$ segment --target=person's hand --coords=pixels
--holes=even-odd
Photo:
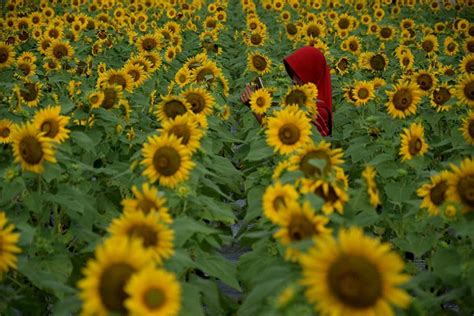
[[[247,84],[245,87],[244,91],[241,95],[240,98],[241,102],[248,105],[250,100],[251,95],[253,92],[250,87],[251,86]]]

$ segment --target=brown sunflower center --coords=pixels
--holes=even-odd
[[[292,145],[296,143],[297,143],[300,138],[300,129],[295,124],[291,123],[288,123],[284,125],[279,129],[278,135],[281,142],[286,145]]]
[[[382,293],[383,287],[381,275],[376,266],[365,258],[352,255],[341,255],[330,267],[327,276],[327,280],[331,293],[344,303],[354,308],[361,309],[367,308],[373,306],[380,297]]]
[[[474,81],[469,81],[465,86],[463,90],[464,94],[464,95],[468,100],[473,101],[474,101]]]
[[[56,39],[59,37],[59,31],[55,29],[52,29],[48,31],[49,38],[50,37]]]
[[[43,157],[43,150],[40,141],[36,137],[32,136],[25,136],[19,143],[19,151],[22,158],[25,161],[29,164],[34,165],[40,163]]]
[[[273,207],[275,210],[279,210],[281,208],[286,207],[285,198],[281,195],[274,198],[272,205],[273,203]]]
[[[136,82],[140,79],[141,75],[140,71],[139,71],[135,69],[132,69],[127,72],[130,75],[134,81],[135,82]]]
[[[143,301],[149,310],[155,310],[160,308],[165,302],[166,297],[161,289],[151,288],[144,293]]]
[[[408,149],[409,153],[413,156],[418,154],[421,151],[423,143],[422,143],[421,139],[417,137],[414,137],[409,141],[408,145]]]
[[[258,56],[253,56],[252,61],[253,66],[258,70],[260,71],[264,71],[267,67],[267,62],[265,58],[257,55]]]
[[[197,114],[204,110],[206,103],[205,99],[198,93],[191,92],[186,94],[186,99],[191,105],[192,111]]]
[[[369,62],[372,69],[375,70],[379,71],[384,69],[386,65],[386,62],[384,57],[380,54],[376,54],[370,58],[370,62]]]
[[[181,101],[177,100],[172,100],[167,102],[166,102],[164,106],[164,111],[167,117],[173,119],[178,116],[185,114],[187,112],[187,108],[186,107]]]
[[[435,103],[439,105],[443,105],[445,103],[450,99],[451,95],[449,89],[442,87],[440,87],[433,92],[433,95]]]
[[[395,93],[393,97],[393,103],[395,108],[400,111],[403,111],[409,108],[412,103],[413,98],[409,89],[402,88]]]
[[[431,89],[433,85],[433,78],[428,74],[422,74],[417,77],[417,83],[422,90],[427,91]]]
[[[457,184],[457,190],[461,200],[464,204],[468,205],[470,208],[474,208],[474,175],[470,174],[472,175],[466,175],[461,177]]]
[[[328,188],[327,193],[324,191],[322,186],[320,186],[314,190],[314,194],[315,194],[321,197],[325,202],[329,202],[331,204],[337,201],[338,200],[338,196],[335,190],[332,185],[329,185]]]
[[[470,139],[474,139],[474,120],[471,120],[468,125],[468,130],[469,136],[472,138]]]
[[[44,136],[51,138],[53,138],[58,134],[59,130],[59,125],[57,121],[53,120],[45,120],[41,125],[40,130],[46,134]]]
[[[303,216],[293,216],[288,227],[289,238],[293,241],[299,241],[307,239],[311,237],[317,233],[312,223],[307,217]]]
[[[127,81],[126,80],[122,74],[113,74],[109,77],[108,82],[113,85],[114,84],[120,85],[123,88],[121,89],[125,89],[127,85]]]
[[[357,51],[359,47],[358,43],[354,41],[353,41],[349,43],[349,49],[354,52],[355,51]]]
[[[306,96],[305,92],[299,89],[294,89],[287,95],[285,99],[285,103],[289,105],[292,104],[300,105],[300,106],[305,104],[307,100],[307,96]]]
[[[432,51],[433,51],[434,47],[434,44],[432,40],[425,40],[424,42],[423,40],[422,46],[423,50],[428,53]]]
[[[142,240],[143,246],[147,248],[152,246],[156,246],[158,242],[157,233],[153,228],[148,225],[142,224],[137,224],[132,226],[128,229],[127,234],[130,238],[135,237],[139,238]]]
[[[114,263],[106,268],[103,272],[100,278],[98,291],[103,305],[110,311],[122,314],[127,312],[123,302],[128,298],[128,296],[124,289],[127,282],[135,271],[135,268],[125,263]]]
[[[342,71],[346,70],[348,66],[348,60],[344,58],[340,60],[337,65],[337,68],[341,70]]]
[[[465,66],[465,71],[468,73],[474,73],[474,59],[469,61],[468,61]]]
[[[310,178],[308,177],[320,176],[322,173],[322,171],[328,171],[331,167],[330,156],[325,151],[321,150],[315,150],[309,152],[303,156],[299,165],[299,169],[303,172],[305,177]],[[313,159],[323,159],[327,162],[324,170],[321,170],[317,167],[309,163]]]
[[[449,52],[453,52],[455,50],[456,46],[457,45],[453,43],[449,43],[447,47],[447,49]]]
[[[8,61],[9,57],[9,51],[4,47],[0,47],[0,64],[6,63]]]
[[[150,51],[156,48],[157,44],[157,42],[152,38],[145,38],[142,43],[142,48],[147,51]]]
[[[0,135],[2,138],[6,138],[9,137],[10,133],[11,133],[10,129],[7,127],[5,127],[0,130]]]
[[[338,22],[338,25],[340,29],[346,29],[348,28],[350,24],[349,20],[345,18],[341,18]]]
[[[171,176],[175,174],[180,168],[181,164],[181,157],[177,150],[172,147],[168,146],[164,146],[156,150],[156,151],[153,157],[153,165],[159,174],[166,176]]]
[[[392,29],[388,27],[383,27],[382,29],[381,27],[380,33],[381,37],[385,39],[390,38],[392,35]]]
[[[430,191],[430,199],[434,205],[439,206],[445,201],[446,196],[446,192],[448,188],[447,180],[443,180],[436,184]]]
[[[310,37],[318,37],[321,33],[321,31],[319,27],[315,25],[312,25],[308,27],[307,31],[307,35]]]
[[[20,92],[21,97],[27,102],[30,102],[36,100],[37,97],[39,92],[38,87],[33,83],[25,83],[24,86],[26,89],[21,89]]]
[[[60,59],[64,57],[64,56],[68,56],[68,49],[65,45],[61,44],[57,44],[53,49],[53,55],[58,59]]]
[[[261,35],[257,33],[258,34],[252,34],[250,38],[250,40],[253,45],[257,45],[261,44],[263,39]]]
[[[26,63],[23,63],[18,66],[18,67],[20,71],[21,71],[24,76],[26,76],[31,73],[31,68],[30,64]]]
[[[103,90],[104,95],[104,99],[101,106],[106,109],[109,109],[113,107],[117,101],[118,95],[117,91],[113,88],[107,88]]]
[[[259,107],[263,107],[265,104],[265,99],[262,97],[258,97],[256,101],[256,105]]]
[[[470,40],[472,41],[468,41],[466,44],[466,46],[469,52],[474,53],[474,40]]]
[[[288,23],[286,26],[287,33],[290,35],[294,35],[297,34],[298,30],[296,25],[292,23]]]
[[[188,126],[185,124],[174,125],[169,131],[169,134],[172,134],[176,136],[181,139],[181,143],[184,145],[188,144],[189,141],[191,136],[191,133]]]
[[[210,81],[212,82],[214,79],[214,74],[212,70],[208,68],[204,68],[200,70],[196,76],[196,80],[197,82]]]
[[[369,91],[365,88],[360,88],[357,93],[359,99],[365,100],[366,99],[369,97]]]

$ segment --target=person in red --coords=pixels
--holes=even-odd
[[[318,115],[313,120],[313,122],[322,136],[330,136],[332,133],[333,122],[332,103],[332,94],[330,70],[325,58],[320,50],[311,46],[306,46],[297,50],[290,55],[284,58],[284,64],[287,72],[295,84],[300,85],[310,82],[316,85],[318,89],[318,96],[317,105]],[[252,91],[248,85],[241,97],[241,101],[245,103],[249,101]]]

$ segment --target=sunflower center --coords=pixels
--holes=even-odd
[[[102,103],[102,107],[106,109],[108,109],[112,108],[115,104],[117,100],[118,95],[116,90],[112,88],[107,88],[103,91],[104,93],[104,99]]]
[[[316,230],[310,220],[304,216],[293,216],[290,222],[288,229],[289,235],[292,241],[299,241],[307,239],[316,234]]]
[[[457,185],[457,190],[460,196],[462,202],[472,208],[474,207],[474,175],[465,175],[467,176],[462,176]]]
[[[412,96],[409,90],[407,89],[400,89],[394,94],[393,99],[394,107],[398,110],[403,111],[409,108],[412,103]]]
[[[474,73],[474,60],[470,60],[470,61],[466,63],[465,68],[466,72],[469,73]]]
[[[252,63],[255,68],[260,71],[264,71],[265,70],[267,66],[267,62],[264,57],[260,56],[257,55],[252,58]]]
[[[417,82],[420,88],[425,91],[430,90],[433,85],[433,81],[432,77],[428,74],[422,74],[417,77]]]
[[[191,136],[190,130],[186,124],[180,124],[174,126],[169,130],[169,134],[172,134],[176,136],[181,139],[181,143],[184,145],[188,144],[189,141]]]
[[[208,68],[202,68],[204,69],[200,70],[196,76],[196,80],[197,82],[210,81],[212,82],[214,77],[214,74],[212,70]],[[206,78],[209,78],[211,76],[213,77],[209,80]]]
[[[364,99],[368,98],[369,94],[368,90],[366,88],[363,88],[359,89],[357,94],[359,98],[360,99]]]
[[[469,123],[468,128],[468,132],[470,136],[470,137],[474,139],[474,120],[471,120]]]
[[[472,101],[474,101],[474,81],[471,81],[467,83],[464,88],[463,91],[466,98]]]
[[[334,296],[345,304],[354,308],[363,309],[373,306],[380,297],[383,289],[382,280],[380,273],[375,265],[364,258],[351,255],[341,255],[330,267],[327,276],[327,280],[330,290]]]
[[[250,38],[251,43],[254,45],[259,45],[262,41],[263,40],[261,35],[259,34],[252,34]]]
[[[40,128],[41,131],[44,132],[46,137],[53,138],[58,134],[59,130],[59,125],[57,121],[53,120],[47,120],[43,122]]]
[[[386,39],[391,37],[392,33],[392,30],[388,27],[383,27],[380,32],[382,38]]]
[[[466,45],[467,48],[469,52],[474,53],[474,41],[469,41]]]
[[[128,74],[132,77],[135,82],[137,82],[140,78],[140,72],[137,70],[133,69],[129,71],[128,70]]]
[[[166,102],[164,107],[164,111],[167,117],[173,119],[177,116],[184,115],[187,111],[187,110],[185,106],[181,101],[177,100],[172,100],[167,102]]]
[[[158,241],[157,234],[155,230],[151,227],[148,225],[142,224],[138,224],[132,226],[128,229],[127,234],[129,237],[137,237],[141,239],[144,247],[148,248],[149,247],[157,245]]]
[[[287,32],[289,35],[293,35],[297,34],[298,31],[296,25],[292,23],[290,23],[286,25],[286,28]]]
[[[31,72],[31,68],[29,64],[25,63],[23,63],[18,66],[18,67],[23,74],[25,76],[26,76]]]
[[[0,48],[0,64],[4,63],[8,60],[9,56],[8,51],[4,48]]]
[[[350,42],[349,47],[351,51],[357,51],[358,49],[358,43],[356,42]]]
[[[24,86],[26,89],[27,90],[22,89],[20,90],[20,94],[23,99],[27,102],[35,101],[38,95],[38,89],[35,83],[25,83]]]
[[[273,208],[276,210],[278,210],[283,207],[286,207],[285,198],[282,196],[277,196],[273,201]]]
[[[140,199],[137,204],[137,208],[143,211],[143,213],[148,214],[151,210],[155,209],[156,211],[158,208],[158,206],[152,201],[148,199],[144,198],[142,199]]]
[[[319,36],[321,32],[319,28],[315,25],[311,25],[313,26],[308,27],[307,31],[307,35],[310,37],[317,37]]]
[[[263,107],[265,104],[265,99],[262,97],[258,97],[256,101],[256,105],[259,107]]]
[[[296,143],[300,138],[300,132],[299,127],[292,123],[288,123],[284,125],[279,129],[279,138],[282,143],[286,145],[292,145]]]
[[[123,302],[129,297],[124,290],[126,284],[135,271],[133,267],[125,263],[115,263],[105,269],[100,278],[98,291],[102,302],[108,311],[119,313],[126,313],[126,309]]]
[[[449,45],[448,43],[447,49],[449,52],[453,52],[455,50],[456,46],[454,43],[450,43]]]
[[[125,89],[127,85],[126,79],[125,79],[123,75],[119,74],[113,74],[109,77],[108,82],[113,85],[114,84],[120,85],[123,88],[121,89]]]
[[[7,127],[3,128],[0,132],[0,136],[3,138],[5,138],[9,137],[10,133],[10,129]]]
[[[383,56],[379,54],[377,54],[370,58],[370,67],[371,65],[372,69],[377,70],[379,71],[384,69],[386,65],[386,64],[385,60]]]
[[[294,89],[286,96],[285,101],[287,105],[293,104],[300,105],[300,106],[305,104],[307,100],[307,96],[306,96],[305,92],[299,89]]]
[[[167,176],[171,176],[175,174],[179,170],[181,163],[181,159],[180,155],[177,150],[169,146],[165,146],[158,149],[155,153],[153,157],[153,164],[156,170],[162,175]]]
[[[345,18],[338,20],[338,24],[339,28],[343,29],[347,29],[349,26],[349,20]]]
[[[165,302],[165,296],[162,290],[161,289],[151,288],[152,289],[148,289],[144,295],[143,299],[146,306],[151,310],[155,310],[161,307]]]
[[[416,137],[409,141],[408,146],[409,153],[413,156],[418,154],[422,148],[422,142],[420,138]]]
[[[402,62],[404,66],[408,66],[410,63],[410,59],[408,57],[404,57],[402,61]]]
[[[440,206],[445,200],[445,195],[448,188],[447,180],[443,180],[435,185],[430,191],[430,199],[435,206]]]
[[[206,103],[205,99],[200,95],[201,94],[190,92],[192,93],[188,93],[186,96],[187,101],[191,104],[192,110],[193,112],[197,114],[204,110]]]
[[[19,145],[19,149],[21,157],[28,163],[33,165],[38,164],[41,160],[43,156],[43,150],[41,144],[37,138],[33,136],[26,136],[20,141]]]
[[[422,43],[422,47],[424,51],[428,53],[432,51],[434,48],[434,43],[430,40],[426,40]]]
[[[325,202],[330,202],[328,203],[332,204],[338,200],[338,196],[335,190],[331,184],[330,186],[329,184],[327,193],[325,193],[322,186],[319,186],[319,187],[315,189],[314,193],[324,199]]]
[[[450,99],[451,95],[452,94],[448,91],[450,90],[443,87],[439,87],[441,88],[435,90],[433,93],[435,103],[439,105],[443,105],[445,103]]]
[[[53,54],[57,59],[61,59],[63,57],[68,55],[68,48],[64,45],[60,44],[60,45],[55,46],[53,50]]]
[[[142,48],[147,51],[150,51],[154,49],[157,45],[156,41],[152,38],[145,38],[142,43]]]
[[[322,174],[322,171],[326,171],[330,169],[330,158],[328,154],[324,151],[320,150],[316,150],[308,153],[304,155],[300,162],[299,169],[303,172],[305,177],[311,177],[318,176]],[[309,163],[311,159],[323,159],[326,161],[326,165],[324,169],[325,170],[321,170],[317,167]]]

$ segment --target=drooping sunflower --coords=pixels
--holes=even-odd
[[[459,68],[462,74],[474,74],[474,54],[470,54],[465,56],[464,57],[459,64]]]
[[[120,237],[135,238],[141,240],[143,248],[151,251],[155,262],[160,265],[174,254],[174,245],[173,247],[174,234],[173,230],[168,227],[160,221],[160,217],[158,213],[154,212],[149,212],[147,215],[142,212],[128,212],[123,214],[118,218],[114,219],[108,229],[109,233],[114,237]]]
[[[194,118],[194,114],[190,112],[183,115],[178,116],[173,119],[162,121],[162,131],[164,134],[173,135],[177,137],[183,145],[187,147],[191,153],[195,152],[200,146],[200,141],[204,134],[200,128],[199,130],[198,123]]]
[[[186,146],[182,145],[180,140],[176,136],[164,134],[159,137],[155,135],[148,137],[147,143],[144,144],[143,149],[143,159],[142,164],[145,165],[145,170],[143,171],[143,175],[147,176],[152,184],[158,180],[161,185],[173,188],[178,184],[186,180],[189,176],[190,171],[195,166],[191,158],[191,152]]]
[[[470,111],[468,114],[463,120],[462,126],[460,130],[463,134],[464,139],[465,139],[468,144],[474,145],[474,112]],[[1,133],[1,128],[0,129],[0,135]],[[0,125],[1,126],[1,122]]]
[[[460,77],[460,78],[457,85],[456,86],[456,90],[455,94],[458,100],[464,104],[470,106],[470,107],[474,107],[474,74],[467,74],[465,75]]]
[[[165,223],[170,224],[172,223],[172,219],[166,206],[166,199],[156,188],[152,186],[148,183],[144,183],[142,186],[141,191],[135,186],[132,187],[132,191],[134,195],[134,198],[129,198],[123,199],[121,203],[123,207],[123,212],[126,213],[141,212],[145,214],[148,214],[152,212],[159,214],[159,220]]]
[[[374,88],[373,84],[371,82],[365,81],[360,81],[355,83],[352,92],[355,100],[354,104],[358,107],[364,105],[369,102],[369,101],[375,97]]]
[[[178,116],[186,114],[187,112],[191,110],[191,106],[187,100],[183,96],[169,95],[163,97],[160,103],[158,104],[156,114],[158,119],[163,122],[169,119],[173,119]]]
[[[437,112],[441,112],[451,110],[452,106],[450,102],[452,94],[453,94],[452,89],[448,84],[444,83],[440,85],[439,85],[434,89],[432,94],[431,97],[431,105],[435,108]]]
[[[422,93],[415,82],[401,81],[394,86],[395,90],[389,91],[386,92],[389,98],[388,103],[386,104],[388,112],[393,118],[404,118],[408,116],[413,115],[416,113],[418,103],[421,99]]]
[[[131,89],[139,87],[148,79],[150,78],[150,74],[146,72],[142,66],[138,64],[133,64],[129,63],[124,67],[123,71],[127,74],[132,78],[133,82],[132,88]]]
[[[95,253],[95,259],[89,260],[86,267],[83,271],[84,277],[78,284],[80,291],[79,295],[83,302],[83,314],[88,315],[108,316],[110,313],[127,314],[125,302],[129,296],[125,291],[126,286],[133,275],[153,264],[152,253],[143,249],[141,239],[131,239],[123,237],[108,238],[104,243],[96,248]]]
[[[1,120],[0,121],[0,143],[6,144],[11,142],[12,140],[12,133],[14,129],[15,126],[11,120],[7,119],[3,119]]]
[[[247,58],[247,65],[248,69],[257,73],[260,75],[263,75],[270,72],[270,67],[271,69],[272,62],[266,55],[256,52],[252,53],[250,53]]]
[[[315,246],[311,248],[307,254],[301,256],[300,263],[303,270],[301,283],[307,287],[305,293],[307,298],[314,306],[317,311],[324,315],[394,315],[390,303],[401,308],[407,308],[410,302],[410,296],[399,286],[409,280],[409,276],[402,273],[405,265],[399,255],[391,251],[389,244],[382,244],[379,240],[364,236],[361,228],[340,229],[337,240],[330,236],[316,240]]]
[[[289,184],[282,184],[278,181],[273,185],[269,185],[266,189],[262,199],[263,203],[263,211],[265,216],[272,222],[276,224],[281,223],[281,212],[284,208],[289,206],[292,202],[296,202],[299,196],[298,192],[296,190],[293,185]]]
[[[466,158],[461,162],[460,166],[453,164],[450,165],[452,172],[448,176],[448,185],[449,185],[447,193],[448,199],[458,202],[461,206],[462,213],[472,212],[474,209],[474,160],[471,158]]]
[[[427,152],[429,147],[424,138],[424,129],[421,123],[412,123],[409,128],[404,128],[403,133],[401,136],[400,145],[401,143],[399,154],[403,161],[410,160],[417,156],[423,156]]]
[[[146,34],[140,37],[136,43],[137,48],[140,53],[143,52],[149,52],[153,51],[158,50],[161,48],[161,40],[162,42],[161,34],[157,33],[152,33],[154,34]]]
[[[16,269],[17,263],[17,259],[16,255],[22,251],[17,245],[20,238],[20,233],[14,233],[15,226],[13,224],[9,223],[5,213],[0,211],[0,274],[0,278],[2,278],[4,273],[11,269]]]
[[[70,44],[69,42],[61,40],[62,39],[56,39],[51,42],[47,50],[46,51],[46,56],[54,60],[60,61],[64,59],[71,59],[74,55],[74,50]]]
[[[294,86],[289,88],[286,94],[284,95],[283,100],[284,105],[296,105],[300,108],[306,108],[311,114],[316,115],[317,108],[316,105],[316,99],[318,95],[318,91],[315,85],[303,84],[305,85],[300,85]]]
[[[181,289],[180,284],[173,273],[160,269],[149,267],[132,276],[128,284],[126,285],[125,290],[128,296],[125,305],[129,312],[129,316],[153,316],[157,315],[170,316],[178,315],[181,305]]]
[[[250,100],[250,106],[252,111],[257,114],[265,114],[267,110],[271,107],[272,103],[272,98],[271,94],[267,89],[263,88],[261,88],[252,93]]]
[[[208,115],[212,113],[213,107],[215,103],[215,99],[206,89],[198,87],[192,87],[184,91],[180,94],[184,97],[191,106],[191,111],[196,114],[201,114]]]
[[[325,227],[329,221],[328,217],[320,215],[316,215],[314,210],[311,206],[309,202],[304,202],[302,206],[297,202],[292,201],[288,206],[281,208],[280,223],[280,228],[274,235],[281,243],[283,245],[287,247],[285,253],[285,259],[294,262],[298,261],[302,253],[300,250],[291,246],[291,243],[309,240],[315,240],[320,237],[331,233],[331,229]]]
[[[378,191],[376,180],[375,181],[376,172],[375,168],[372,166],[368,165],[366,167],[362,173],[362,177],[364,178],[367,190],[367,193],[369,197],[369,202],[370,202],[372,206],[376,207],[377,205],[381,204],[380,200],[379,189]]]
[[[2,68],[6,68],[13,64],[15,61],[15,52],[12,47],[13,46],[2,43],[0,43],[0,69]]]
[[[311,129],[310,120],[303,111],[300,110],[297,106],[289,105],[284,108],[268,119],[268,127],[266,131],[267,143],[274,148],[274,151],[283,154],[289,154],[310,141]]]
[[[423,200],[420,206],[422,208],[426,208],[431,216],[435,216],[438,215],[442,205],[447,200],[448,180],[450,172],[446,171],[442,171],[440,174],[435,175],[430,178],[430,183],[426,183],[421,186],[417,191],[417,195],[423,199]]]
[[[32,122],[21,126],[16,126],[12,133],[13,150],[16,162],[21,164],[23,170],[28,170],[37,173],[42,173],[44,169],[43,163],[47,161],[52,163],[56,163],[52,141],[52,140],[43,135],[44,133],[36,129]]]
[[[344,209],[344,205],[349,199],[345,186],[345,181],[331,180],[318,179],[311,181],[305,181],[302,186],[300,191],[303,193],[313,193],[323,199],[324,203],[321,209],[323,213],[327,215],[331,214],[335,211],[343,215]]]
[[[69,138],[69,134],[70,130],[65,127],[71,119],[67,116],[60,115],[61,106],[51,107],[37,111],[33,119],[33,123],[36,129],[42,132],[44,136],[58,142],[58,143],[62,143]]]

